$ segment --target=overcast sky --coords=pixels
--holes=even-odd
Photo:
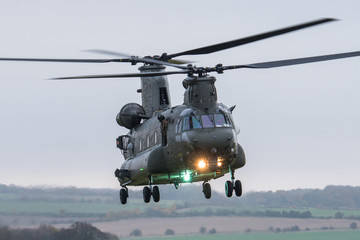
[[[183,57],[183,59],[194,60],[198,66],[213,66],[219,63],[228,64],[242,64],[360,50],[360,30],[359,1],[304,0],[240,1],[189,1],[133,1],[111,0],[104,1],[86,0],[73,1],[21,0],[1,0],[0,5],[0,57],[89,58],[104,58],[109,57],[81,51],[88,49],[103,49],[124,52],[142,56],[178,52],[293,25],[325,17],[337,18],[342,20],[208,55]],[[322,188],[328,185],[359,185],[360,101],[360,57],[341,60],[265,70],[234,70],[216,76],[219,101],[229,106],[236,105],[234,120],[241,131],[237,138],[246,152],[247,165],[236,172],[236,177],[242,180],[245,191],[305,188]],[[94,74],[137,72],[137,67],[119,63],[97,64],[0,62],[0,183],[30,186],[38,185],[118,188],[119,184],[112,173],[125,161],[115,145],[115,138],[127,132],[116,124],[115,116],[124,104],[131,102],[141,102],[140,96],[136,91],[140,86],[140,79],[51,81],[45,80],[54,77]],[[172,105],[183,104],[182,76],[169,76]],[[223,185],[229,175],[212,182],[215,189],[223,191]]]

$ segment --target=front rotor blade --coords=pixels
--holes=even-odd
[[[173,54],[167,55],[168,59],[183,55],[195,55],[206,54],[215,52],[238,46],[250,43],[264,39],[287,33],[294,31],[321,24],[336,20],[332,18],[325,18],[310,22],[289,27],[260,34],[244,38],[234,40],[226,42],[208,46],[191,50]]]
[[[68,77],[64,77],[49,79],[50,80],[60,80],[79,79],[87,79],[106,78],[120,78],[139,77],[149,77],[162,76],[176,74],[187,74],[191,72],[190,70],[186,71],[179,71],[159,72],[139,73],[118,74],[112,75],[92,75],[78,76]]]
[[[356,57],[360,56],[360,51],[354,51],[356,52],[351,52],[335,54],[318,56],[302,58],[292,59],[283,60],[267,62],[257,63],[245,65],[224,66],[223,69],[224,70],[236,69],[241,68],[249,68],[260,69],[273,68],[287,66],[303,64],[333,60],[345,58]]]
[[[38,58],[0,58],[0,61],[21,61],[40,62],[66,62],[85,63],[99,63],[118,62],[130,62],[130,60],[128,59],[56,59]]]

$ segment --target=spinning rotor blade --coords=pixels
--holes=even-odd
[[[206,68],[200,68],[189,66],[182,71],[158,72],[150,72],[130,73],[126,74],[106,75],[94,75],[76,76],[70,77],[54,78],[50,80],[81,79],[102,78],[115,78],[138,77],[149,77],[170,75],[177,74],[205,74],[209,72],[214,72],[221,73],[226,70],[238,69],[242,68],[263,69],[280,67],[311,63],[318,62],[340,59],[345,58],[356,57],[360,56],[360,51],[354,51],[356,52],[351,52],[335,54],[310,57],[293,59],[289,59],[276,61],[265,62],[243,65],[237,65],[223,66],[220,64],[214,67]]]
[[[84,50],[85,52],[89,52],[98,54],[111,55],[109,56],[123,57],[130,58],[131,56],[131,55],[123,53],[113,51],[98,49],[87,49],[89,50]]]
[[[130,60],[128,59],[56,59],[38,58],[0,58],[0,61],[22,61],[41,62],[67,62],[86,63],[99,63],[118,62],[130,62]]]
[[[187,71],[179,71],[159,72],[154,72],[132,73],[124,74],[104,75],[86,75],[82,76],[64,77],[48,79],[51,80],[59,80],[78,79],[87,79],[106,78],[119,78],[138,77],[148,77],[161,76],[177,74],[187,74],[192,72],[189,70],[185,70]]]
[[[89,49],[91,50],[86,50],[84,51],[100,54],[110,55],[114,56],[121,57],[131,58],[131,55],[119,52],[105,50],[99,49]],[[193,63],[192,61],[182,60],[179,59],[173,60],[170,59],[166,61],[166,62],[177,65]],[[158,64],[163,64],[161,60]],[[157,62],[152,62],[155,63]],[[173,66],[172,64],[171,66]]]
[[[173,64],[181,65],[183,64],[187,64],[194,63],[194,61],[191,61],[178,59],[174,60],[176,59],[170,59],[166,61]]]
[[[99,49],[91,49],[85,51],[94,53],[110,55],[120,57],[125,57],[129,59],[133,62],[141,62],[149,64],[152,64],[165,65],[181,69],[186,69],[188,68],[184,66],[180,66],[177,64],[182,64],[182,62],[181,60],[177,61],[165,61],[159,60],[149,57],[143,57],[133,56],[123,53],[112,51],[105,50]],[[183,63],[188,63],[186,62],[185,62]]]
[[[230,41],[217,44],[199,48],[178,53],[172,54],[165,56],[169,59],[179,56],[186,55],[193,55],[206,54],[215,52],[238,46],[250,43],[264,39],[276,36],[294,31],[321,24],[337,20],[332,18],[324,18],[314,21],[310,22],[289,27],[260,34],[255,35],[248,37],[243,38]]]
[[[225,66],[224,65],[222,70],[226,70],[244,68],[264,69],[269,68],[273,68],[287,66],[303,64],[318,62],[347,58],[360,56],[360,51],[356,51],[354,52],[341,53],[337,54],[325,55],[311,57],[292,59],[283,60],[266,62],[243,65]]]

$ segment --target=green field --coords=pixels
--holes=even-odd
[[[216,215],[224,212],[228,214],[241,215],[245,211],[252,213],[270,211],[275,211],[279,212],[286,211],[288,212],[293,211],[301,212],[310,211],[313,217],[318,218],[333,218],[337,212],[342,212],[345,218],[352,216],[360,216],[360,210],[332,210],[328,209],[300,208],[270,208],[256,207],[252,208],[228,206],[200,206],[178,209],[175,206],[178,201],[165,200],[160,203],[143,204],[142,200],[137,199],[133,199],[126,207],[117,202],[67,202],[36,200],[29,201],[23,200],[10,200],[3,198],[0,202],[0,213],[21,215],[23,214],[27,215],[62,214],[66,213],[81,214],[105,214],[111,212],[116,213],[120,211],[132,211],[136,210],[140,212],[145,212],[149,207],[162,208],[164,209],[169,208],[177,209],[178,214],[188,214],[192,213],[195,215]]]
[[[239,234],[211,234],[213,235],[206,234],[202,235],[180,236],[163,237],[141,238],[121,238],[124,239],[130,239],[153,240],[155,239],[168,240],[216,240],[220,239],[225,240],[278,240],[338,240],[342,239],[347,240],[360,240],[360,231],[328,231],[326,232],[308,232],[286,233],[279,233],[277,234],[273,233],[269,234],[261,233]]]

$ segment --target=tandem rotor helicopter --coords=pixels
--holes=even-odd
[[[203,181],[203,193],[207,199],[211,198],[211,191],[210,180],[219,178],[230,172],[230,178],[225,183],[225,195],[230,198],[234,192],[239,198],[242,194],[242,185],[240,180],[235,180],[235,170],[244,166],[246,161],[244,152],[237,140],[238,131],[232,116],[235,106],[228,107],[218,101],[215,85],[216,78],[208,73],[215,72],[220,74],[227,70],[246,68],[261,69],[272,68],[339,59],[360,56],[360,51],[318,56],[250,64],[225,66],[218,64],[214,67],[198,67],[181,60],[173,60],[177,56],[208,54],[276,36],[336,20],[331,18],[324,18],[318,20],[217,44],[172,54],[164,54],[157,56],[136,57],[112,51],[100,50],[88,50],[92,52],[116,56],[114,59],[55,59],[33,58],[0,58],[3,61],[28,61],[93,63],[128,62],[134,65],[142,63],[138,73],[107,75],[93,75],[55,78],[52,80],[108,78],[118,78],[141,77],[141,87],[138,91],[142,97],[142,104],[130,103],[123,106],[116,117],[117,124],[130,130],[128,134],[118,137],[115,142],[125,158],[125,162],[115,171],[115,175],[120,183],[120,202],[125,205],[129,196],[128,191],[128,186],[143,186],[143,198],[145,203],[150,202],[152,196],[154,202],[159,202],[160,198],[159,184],[173,184],[177,188],[182,183]],[[182,74],[188,75],[183,81],[184,92],[184,104],[177,106],[171,107],[167,75]],[[165,71],[166,66],[177,68],[177,71]]]

